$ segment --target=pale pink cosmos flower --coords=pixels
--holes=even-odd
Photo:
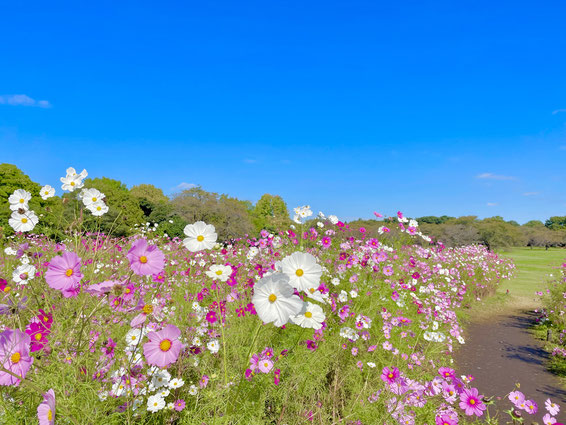
[[[133,243],[131,248],[126,256],[130,262],[131,269],[138,275],[147,275],[158,274],[164,269],[165,261],[165,256],[156,245],[148,245],[146,239],[139,239]]]
[[[554,403],[549,399],[548,398],[545,402],[545,406],[546,410],[551,414],[549,415],[555,416],[560,412],[560,408],[558,404]]]
[[[149,340],[143,347],[145,357],[148,364],[157,366],[161,368],[167,367],[177,361],[183,344],[177,339],[181,334],[180,330],[175,326],[171,324],[166,326],[163,330],[156,332],[149,332],[148,336]]]
[[[521,408],[522,403],[524,403],[525,399],[525,397],[523,393],[519,391],[514,391],[509,394],[508,398],[516,407]]]
[[[46,281],[51,288],[62,291],[63,297],[72,297],[77,295],[80,288],[79,283],[83,276],[81,269],[81,259],[74,253],[66,251],[60,256],[56,256],[50,260],[45,277]]]
[[[53,425],[55,417],[55,397],[54,390],[50,389],[48,392],[43,395],[44,399],[42,403],[38,406],[37,410],[37,414],[39,422],[39,425]]]
[[[557,420],[548,413],[546,413],[543,418],[543,424],[546,425],[554,425],[556,424]]]
[[[8,329],[0,334],[0,363],[3,368],[24,379],[34,360],[29,354],[31,339],[29,335],[17,329],[15,330]],[[0,385],[11,386],[11,385],[18,386],[21,380],[6,372],[0,370]]]

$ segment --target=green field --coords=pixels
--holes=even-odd
[[[558,248],[550,248],[546,250],[542,248],[517,247],[509,250],[499,252],[500,255],[511,258],[515,263],[517,270],[514,278],[502,282],[494,296],[489,297],[474,305],[467,315],[467,319],[488,319],[494,315],[507,312],[511,310],[531,310],[540,306],[540,297],[536,295],[536,291],[544,291],[549,281],[553,279],[552,274],[556,274],[556,270],[566,259],[566,249]]]
[[[536,291],[541,291],[545,289],[548,281],[553,279],[552,274],[556,275],[556,268],[560,266],[566,259],[566,249],[558,248],[550,248],[546,250],[543,248],[537,248],[519,247],[507,252],[501,252],[501,254],[512,258],[516,265],[517,269],[516,277],[512,280],[503,282],[499,290],[500,293],[504,293],[509,290],[513,300],[526,302],[530,300],[536,301],[538,298],[535,294]]]

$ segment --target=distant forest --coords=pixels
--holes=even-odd
[[[0,164],[0,236],[8,236],[14,233],[8,223],[11,212],[7,198],[17,189],[25,189],[33,195],[29,207],[38,214],[40,221],[33,231],[58,239],[65,237],[60,229],[80,229],[92,232],[100,231],[115,236],[127,236],[133,234],[139,226],[149,227],[158,234],[166,234],[171,237],[182,237],[185,225],[200,220],[214,224],[221,240],[257,235],[263,229],[275,232],[288,228],[292,223],[287,205],[279,195],[264,194],[256,203],[206,191],[201,186],[187,189],[168,197],[158,188],[150,184],[141,184],[129,188],[118,180],[105,177],[84,179],[84,188],[95,188],[104,193],[109,212],[98,219],[85,211],[77,197],[77,192],[67,193],[44,200],[39,196],[41,185],[33,181],[17,167],[11,164]],[[492,249],[515,246],[532,246],[543,247],[566,246],[566,216],[551,217],[544,222],[533,220],[521,225],[514,221],[507,221],[498,216],[480,220],[475,216],[456,217],[442,216],[417,217],[421,231],[448,246],[454,246],[481,243]],[[378,236],[378,228],[385,225],[393,229],[397,226],[397,218],[385,218],[381,220],[356,220],[348,223],[350,228],[356,230],[363,226],[369,236]],[[61,194],[59,182],[50,182],[56,189]],[[316,227],[316,219],[312,219],[310,224]]]

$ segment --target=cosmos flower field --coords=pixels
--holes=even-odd
[[[140,227],[137,235],[125,239],[74,231],[59,243],[32,232],[40,213],[27,210],[28,195],[18,191],[10,201],[14,212],[10,222],[17,235],[3,239],[0,263],[0,423],[13,424],[399,424],[453,424],[489,421],[485,398],[465,371],[456,371],[451,357],[456,348],[466,343],[459,317],[466,306],[493,293],[500,282],[513,276],[514,264],[479,245],[448,249],[419,232],[417,223],[398,213],[396,222],[384,222],[377,235],[368,235],[363,228],[355,231],[331,215],[313,218],[309,207],[296,208],[294,227],[225,242],[218,239],[213,225],[198,221],[185,227],[185,240],[155,235],[149,223]],[[99,191],[81,187],[85,174],[68,169],[62,188],[76,194],[90,213],[99,217],[108,210]],[[538,408],[521,393],[510,387],[509,405],[530,414]],[[42,188],[44,196],[53,196],[51,186]],[[548,417],[560,407],[551,402]]]

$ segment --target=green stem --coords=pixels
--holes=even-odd
[[[245,375],[245,371],[241,374],[237,389],[236,394],[233,401],[230,405],[228,410],[228,414],[232,413],[235,406],[238,402],[238,397],[240,393],[242,383]],[[248,352],[245,359],[247,363],[248,362],[254,346],[260,330],[262,325],[260,320],[257,326],[251,341]]]
[[[224,333],[224,321],[222,316],[220,299],[219,286],[220,285],[216,284],[216,295],[218,307],[219,314],[220,316],[221,334],[223,353],[223,357],[224,379],[224,385],[226,386],[228,382],[227,373],[226,347]]]

